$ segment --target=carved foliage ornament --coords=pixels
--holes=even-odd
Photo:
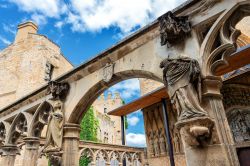
[[[63,100],[67,97],[66,96],[68,93],[70,87],[68,83],[61,83],[54,81],[52,81],[48,83],[47,94],[52,94],[52,100]]]
[[[177,17],[170,11],[158,18],[160,25],[160,30],[161,44],[162,46],[167,44],[168,46],[169,47],[179,42],[191,32],[191,25],[189,21],[187,16]]]

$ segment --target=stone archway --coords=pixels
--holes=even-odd
[[[75,123],[79,124],[82,117],[85,112],[97,98],[101,94],[110,87],[122,81],[133,78],[146,78],[154,80],[162,83],[162,79],[152,73],[146,71],[134,70],[130,70],[132,71],[127,71],[116,73],[109,82],[105,82],[102,80],[95,84],[84,94],[82,94],[82,96],[80,100],[71,114],[68,121],[70,123]]]

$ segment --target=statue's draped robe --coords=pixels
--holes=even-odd
[[[50,118],[49,119],[47,132],[46,137],[45,150],[48,151],[58,150],[62,147],[62,143],[63,125],[63,115],[61,110],[60,109],[56,109],[55,111],[50,114]]]
[[[191,119],[197,117],[207,116],[207,114],[200,105],[198,93],[200,94],[200,70],[198,62],[195,60],[188,58],[184,57],[186,58],[171,59],[167,59],[162,62],[161,67],[164,67],[164,80],[166,85],[167,83],[168,91],[168,92],[177,109],[178,117],[178,121],[190,120]]]

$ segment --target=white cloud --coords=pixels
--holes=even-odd
[[[0,40],[3,44],[8,45],[12,43],[7,39],[2,36],[0,36]]]
[[[108,91],[114,92],[119,91],[121,95],[122,98],[124,99],[128,99],[135,96],[139,96],[140,94],[140,88],[139,81],[136,77],[135,79],[131,79],[123,81],[117,84],[115,84],[115,85],[108,89]]]
[[[64,22],[63,21],[59,21],[55,23],[55,27],[61,29],[64,24]]]
[[[10,33],[14,35],[16,34],[16,26],[12,24],[10,25],[2,24],[3,26],[4,31]]]
[[[133,117],[128,117],[127,119],[128,123],[130,126],[134,126],[139,122],[139,118],[135,116],[131,116]]]
[[[27,12],[29,12],[38,13],[43,15],[47,17],[55,17],[55,18],[60,16],[63,12],[65,12],[66,5],[64,4],[62,0],[8,0],[13,3],[14,3],[18,6],[20,10]]]
[[[126,135],[126,139],[127,145],[131,146],[135,146],[144,147],[146,146],[146,141],[145,136],[144,134],[134,133],[129,133]]]
[[[120,0],[69,0],[66,5],[65,0],[9,0],[9,2],[15,3],[19,8],[21,10],[33,14],[42,15],[45,17],[55,18],[60,21],[65,20],[57,24],[58,27],[62,27],[60,25],[66,24],[70,25],[73,31],[83,32],[88,31],[93,32],[97,32],[107,28],[113,27],[117,28],[122,32],[117,35],[123,36],[131,33],[137,28],[145,25],[149,22],[155,19],[164,13],[172,9],[181,3],[185,1],[185,0]]]
[[[46,24],[47,22],[47,20],[45,16],[40,14],[36,14],[36,13],[32,15],[31,18],[35,23],[41,26]]]
[[[149,21],[149,17],[148,13],[150,12],[151,8],[149,0],[105,0],[101,1],[95,0],[89,0],[88,3],[83,3],[83,1],[77,0],[71,0],[73,12],[79,16],[78,19],[77,24],[81,24],[81,30],[95,31],[99,31],[105,28],[116,27],[120,28],[124,32],[128,32],[132,30],[135,26],[142,25]],[[74,24],[74,22],[71,23]]]

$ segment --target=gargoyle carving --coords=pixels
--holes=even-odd
[[[67,83],[61,83],[54,81],[52,81],[48,83],[47,94],[52,94],[52,98],[53,96],[52,100],[58,100],[56,99],[63,100],[65,99],[70,87],[69,88],[69,84]]]
[[[185,16],[181,17],[177,17],[170,11],[158,18],[160,25],[160,30],[161,44],[162,46],[166,44],[167,44],[168,47],[179,42],[191,32],[191,25],[189,21],[188,22],[188,17]]]
[[[164,82],[167,87],[169,95],[175,106],[177,110],[177,123],[175,124],[178,129],[180,129],[188,124],[189,127],[187,128],[189,135],[197,139],[201,137],[206,137],[210,136],[210,129],[208,125],[200,125],[195,123],[200,120],[209,119],[206,121],[212,122],[208,116],[207,112],[202,108],[200,104],[201,98],[199,94],[201,94],[201,81],[200,68],[198,63],[196,60],[186,57],[181,57],[176,59],[169,59],[171,58],[166,59],[161,62],[160,67],[163,68],[163,78]],[[190,145],[197,145],[198,140],[193,144]],[[205,124],[210,124],[209,122]]]

